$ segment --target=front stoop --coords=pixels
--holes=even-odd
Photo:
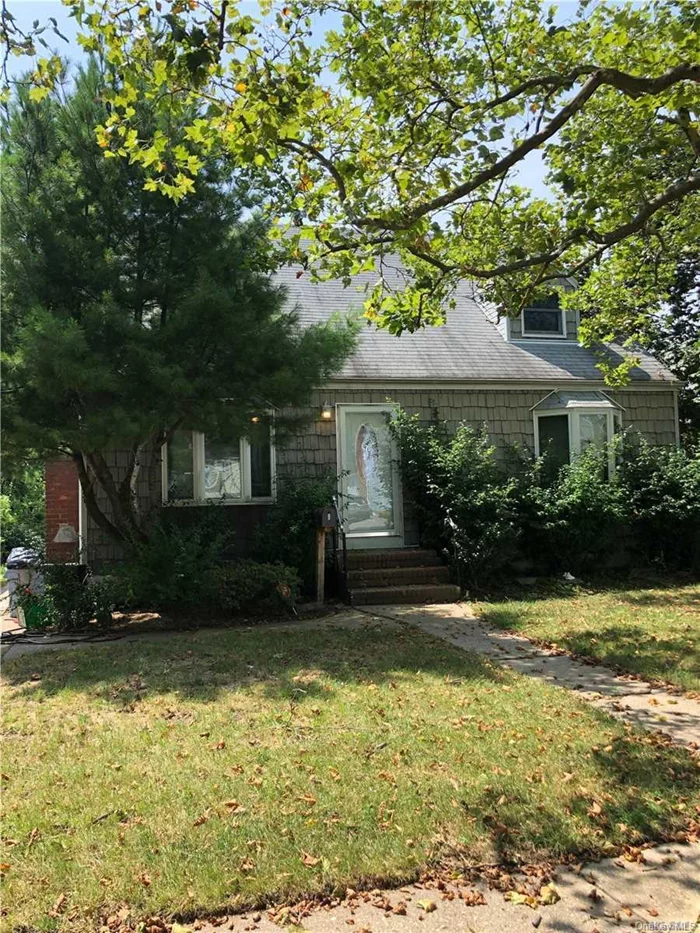
[[[407,548],[394,550],[356,550],[347,552],[348,586],[352,604],[356,605],[391,604],[403,604],[453,602],[459,599],[461,594],[458,586],[450,583],[449,570],[441,563],[437,554],[433,551],[417,548]]]

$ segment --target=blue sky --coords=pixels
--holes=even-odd
[[[34,19],[44,23],[51,17],[55,18],[62,33],[70,41],[66,43],[56,36],[49,29],[42,35],[52,50],[73,62],[80,60],[82,52],[76,41],[77,30],[75,22],[68,14],[68,9],[58,0],[9,0],[8,7],[21,30],[31,29]],[[529,157],[518,167],[517,176],[520,183],[532,189],[535,195],[546,196],[548,192],[544,182],[544,166],[538,153],[531,153]],[[13,58],[8,64],[8,69],[11,75],[17,75],[26,70],[30,63],[27,59]],[[557,19],[564,20],[575,10],[577,3],[564,1],[559,6]],[[257,0],[242,0],[241,6],[257,9]]]

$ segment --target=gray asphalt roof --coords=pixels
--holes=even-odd
[[[448,311],[446,326],[424,328],[412,334],[406,333],[398,337],[368,324],[362,328],[357,350],[336,378],[377,382],[411,381],[553,383],[603,381],[596,363],[598,359],[594,351],[567,340],[524,340],[508,343],[493,322],[489,320],[476,299],[472,283],[464,281],[455,293],[456,307]],[[366,289],[376,282],[376,274],[371,272],[358,274],[347,288],[339,279],[314,283],[306,272],[298,277],[299,267],[289,266],[280,270],[275,277],[287,290],[289,303],[296,305],[303,326],[328,320],[334,314],[344,315],[361,311]],[[640,356],[640,364],[630,374],[634,383],[664,382],[672,384],[678,382],[671,373],[649,355],[634,353]],[[621,361],[624,354],[623,348],[612,346],[606,351],[613,360]],[[402,280],[402,271],[396,268],[391,274],[397,286]]]

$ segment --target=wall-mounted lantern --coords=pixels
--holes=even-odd
[[[322,421],[331,421],[333,417],[333,408],[330,402],[324,402],[321,408],[320,417]]]

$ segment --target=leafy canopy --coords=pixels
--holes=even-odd
[[[32,450],[41,455],[64,454],[75,458],[89,507],[102,527],[118,538],[139,539],[144,531],[143,481],[156,482],[160,447],[177,428],[212,431],[225,438],[267,429],[266,413],[302,403],[310,390],[340,367],[355,343],[352,326],[338,321],[302,330],[294,312],[284,308],[285,294],[271,279],[264,227],[254,215],[244,222],[240,216],[249,199],[233,185],[231,171],[214,147],[203,162],[195,191],[175,201],[145,188],[146,175],[141,162],[101,156],[93,127],[107,118],[106,92],[115,93],[114,79],[92,62],[76,79],[73,92],[58,87],[39,102],[22,88],[12,105],[2,162],[5,384],[4,449]],[[163,116],[144,99],[139,104],[139,125],[156,137],[164,131]],[[104,453],[115,448],[130,452],[119,477],[111,476]],[[167,125],[170,145],[176,150],[179,131],[174,114]],[[279,431],[285,430],[284,418],[275,420]]]
[[[453,285],[461,276],[479,280],[485,296],[508,314],[562,286],[562,278],[576,275],[583,287],[561,299],[587,313],[583,333],[589,339],[639,335],[666,295],[678,260],[697,244],[700,233],[699,117],[698,6],[685,0],[653,0],[637,5],[582,0],[567,19],[539,0],[304,0],[278,7],[265,0],[255,20],[247,3],[182,0],[139,5],[120,0],[65,0],[83,25],[82,44],[103,51],[122,79],[111,95],[110,114],[97,131],[104,152],[122,155],[148,173],[147,186],[178,199],[194,189],[205,155],[219,145],[265,194],[270,209],[298,229],[282,242],[317,274],[348,275],[396,252],[415,275],[413,288],[394,294],[380,275],[367,304],[368,317],[395,332],[441,321]],[[172,114],[196,111],[176,149],[164,129],[149,133],[140,125],[137,102],[143,92],[154,107]],[[521,182],[521,169],[542,161],[552,197],[536,197]],[[55,67],[49,58],[39,64],[35,97],[48,93]]]

